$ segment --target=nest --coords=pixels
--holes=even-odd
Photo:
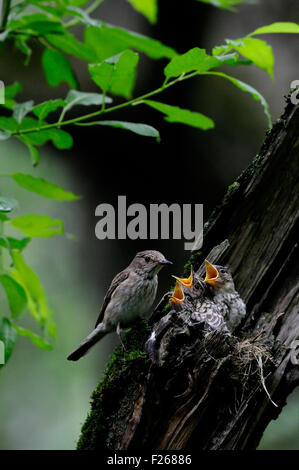
[[[269,361],[275,363],[269,350],[260,340],[258,342],[255,337],[254,339],[247,338],[235,344],[235,352],[238,360],[239,370],[241,371],[243,380],[244,387],[248,384],[249,378],[258,373],[260,384],[264,389],[269,399],[273,405],[277,407],[277,405],[271,398],[266,386],[265,381],[267,377],[264,376],[264,365]]]

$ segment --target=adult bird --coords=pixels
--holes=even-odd
[[[90,349],[108,333],[116,331],[121,339],[120,334],[120,330],[129,326],[139,318],[144,318],[146,314],[150,309],[156,297],[158,282],[158,274],[162,267],[172,263],[166,259],[162,253],[152,250],[138,252],[128,267],[115,276],[106,294],[95,328],[92,332],[66,359],[76,361],[89,352]]]

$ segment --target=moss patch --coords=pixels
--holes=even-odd
[[[126,349],[125,353],[120,345],[116,347],[105,370],[103,378],[91,396],[91,410],[82,428],[80,437],[77,446],[77,450],[111,450],[115,449],[125,429],[127,421],[132,414],[135,394],[137,399],[140,388],[137,384],[142,384],[147,368],[147,357],[143,350],[143,345],[149,334],[149,328],[146,321],[140,320],[128,331],[123,336],[123,341]]]
[[[193,269],[196,271],[201,263],[202,251],[198,251],[190,256],[189,260],[187,262],[184,267],[184,276],[189,276],[190,274],[191,266],[193,266]]]

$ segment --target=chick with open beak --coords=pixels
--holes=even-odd
[[[246,305],[236,290],[231,272],[229,268],[225,266],[214,265],[207,260],[205,260],[206,272],[205,280],[204,281],[210,288],[213,300],[216,304],[226,323],[230,330],[233,331],[241,322],[246,315]]]
[[[199,277],[193,270],[192,265],[189,277],[185,278],[181,278],[173,275],[173,276],[180,285],[185,297],[184,299],[185,303],[198,301],[203,298],[206,292],[207,292],[207,288],[203,281]]]
[[[185,287],[189,288],[193,287],[194,282],[193,279],[193,269],[191,265],[191,270],[190,274],[188,278],[180,278],[176,276],[173,275],[172,277],[173,277],[181,284]]]
[[[188,278],[180,278],[176,276],[172,276],[176,279],[176,287],[173,296],[178,296],[177,292],[181,292],[184,296],[184,307],[190,311],[190,319],[192,324],[203,322],[209,331],[222,328],[226,330],[224,320],[217,306],[214,302],[207,287],[193,271],[191,266],[191,272]]]
[[[181,305],[185,298],[183,291],[181,288],[180,284],[177,280],[175,288],[172,294],[169,298],[169,300],[174,306],[177,305]]]
[[[176,307],[176,310],[181,309],[182,307],[186,310],[192,311],[196,302],[203,298],[203,294],[207,287],[204,284],[194,272],[191,265],[191,271],[189,277],[185,278],[181,278],[177,276],[172,275],[172,277],[176,279],[176,285],[173,293],[169,300],[172,305]]]

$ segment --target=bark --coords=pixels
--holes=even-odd
[[[91,411],[83,427],[78,449],[198,450],[203,449],[256,449],[268,422],[277,417],[286,403],[287,397],[299,383],[299,369],[296,356],[296,341],[299,337],[299,323],[298,306],[299,302],[298,249],[299,201],[299,107],[288,102],[285,112],[267,135],[260,152],[249,167],[229,189],[221,204],[215,209],[205,227],[203,250],[193,254],[186,268],[187,274],[191,265],[202,276],[204,259],[231,266],[237,289],[247,305],[247,317],[231,337],[221,330],[208,333],[204,323],[190,324],[190,310],[170,311],[166,300],[162,301],[154,313],[150,323],[156,334],[156,340],[149,357],[144,351],[144,343],[150,333],[148,326],[142,321],[127,334],[125,339],[129,352],[125,354],[118,348],[109,365],[104,378],[92,396]]]

